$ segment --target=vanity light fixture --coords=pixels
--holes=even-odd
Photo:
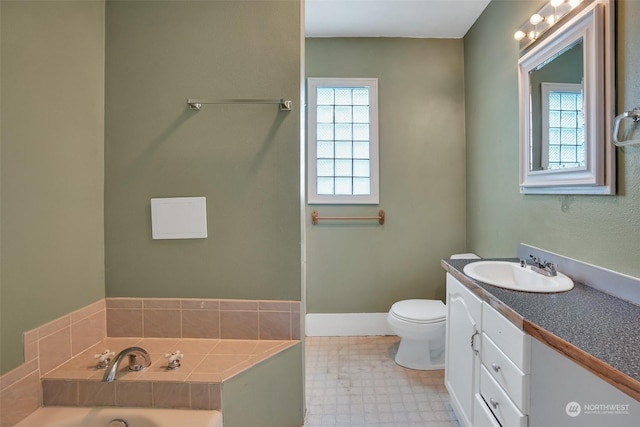
[[[538,38],[555,24],[563,17],[569,13],[582,3],[589,3],[594,0],[551,0],[546,4],[542,8],[535,13],[524,23],[520,27],[514,34],[514,39],[520,42],[521,49],[525,48]]]
[[[515,32],[514,36],[515,40],[519,41],[523,39],[527,34],[521,30],[519,30]]]
[[[535,14],[533,14],[530,19],[530,23],[535,26],[546,20],[546,17],[543,16],[537,13]]]

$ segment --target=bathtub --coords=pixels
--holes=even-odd
[[[71,407],[42,407],[17,424],[15,427],[148,427],[223,427],[222,415],[219,411],[211,410],[193,410],[119,407],[97,407],[93,408]]]

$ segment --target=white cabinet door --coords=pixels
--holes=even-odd
[[[447,321],[446,344],[445,384],[450,396],[452,405],[461,424],[466,427],[472,427],[474,398],[478,390],[480,359],[479,355],[481,335],[481,317],[482,303],[480,299],[451,275],[447,273]]]

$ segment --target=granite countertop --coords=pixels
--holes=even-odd
[[[558,293],[531,293],[505,289],[474,280],[464,274],[463,269],[466,264],[481,260],[459,259],[442,260],[442,266],[481,298],[489,303],[527,333],[564,354],[579,364],[634,398],[640,401],[640,307],[636,305],[577,282],[572,290]],[[517,261],[517,259],[500,259],[508,261]]]

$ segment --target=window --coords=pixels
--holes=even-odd
[[[566,83],[542,83],[543,112],[542,117],[542,164],[544,169],[556,169],[585,167],[585,151],[582,85]]]
[[[378,175],[378,132],[377,79],[323,78],[308,78],[308,203],[313,204],[379,204]]]

